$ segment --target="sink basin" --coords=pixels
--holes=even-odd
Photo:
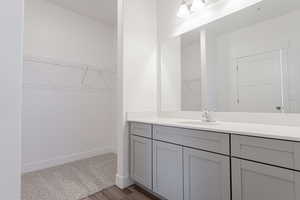
[[[177,123],[185,124],[189,125],[187,124],[194,125],[217,125],[220,123],[216,122],[212,122],[198,121],[181,121]]]

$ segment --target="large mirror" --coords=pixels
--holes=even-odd
[[[299,24],[300,14],[300,0],[266,0],[207,25],[167,41],[162,47],[161,82],[161,111],[192,111],[209,110],[221,112],[247,112],[280,113],[300,113],[300,28]]]

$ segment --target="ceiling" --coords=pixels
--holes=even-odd
[[[63,7],[74,11],[78,13],[79,14],[84,15],[105,23],[109,25],[115,26],[117,23],[117,0],[48,0],[55,3]]]

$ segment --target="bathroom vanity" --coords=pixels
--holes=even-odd
[[[129,122],[130,152],[130,172],[132,180],[161,197],[171,200],[293,200],[300,200],[300,139],[299,128],[286,127],[286,135],[282,126],[229,123],[222,123],[215,125],[199,125],[175,122],[170,120],[137,120]]]
[[[285,1],[265,0],[259,3],[206,24],[177,33],[162,42],[160,52],[159,86],[158,115],[162,118],[150,117],[128,118],[130,137],[130,159],[131,179],[162,197],[171,200],[300,200],[300,121],[290,124],[291,115],[286,113],[300,113],[300,89],[299,84],[300,64],[299,55],[300,47],[300,26],[295,26],[294,19],[300,18],[300,1],[289,0]],[[178,117],[197,119],[204,112],[204,120],[211,121],[205,110],[215,111],[217,120],[228,122],[206,123],[196,120],[174,119]],[[201,12],[205,13],[205,7]]]

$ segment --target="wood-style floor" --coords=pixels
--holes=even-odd
[[[105,189],[104,190],[93,195],[87,198],[81,200],[160,200],[149,193],[139,187],[135,185],[133,186],[132,186],[123,190],[122,190],[115,186]]]

